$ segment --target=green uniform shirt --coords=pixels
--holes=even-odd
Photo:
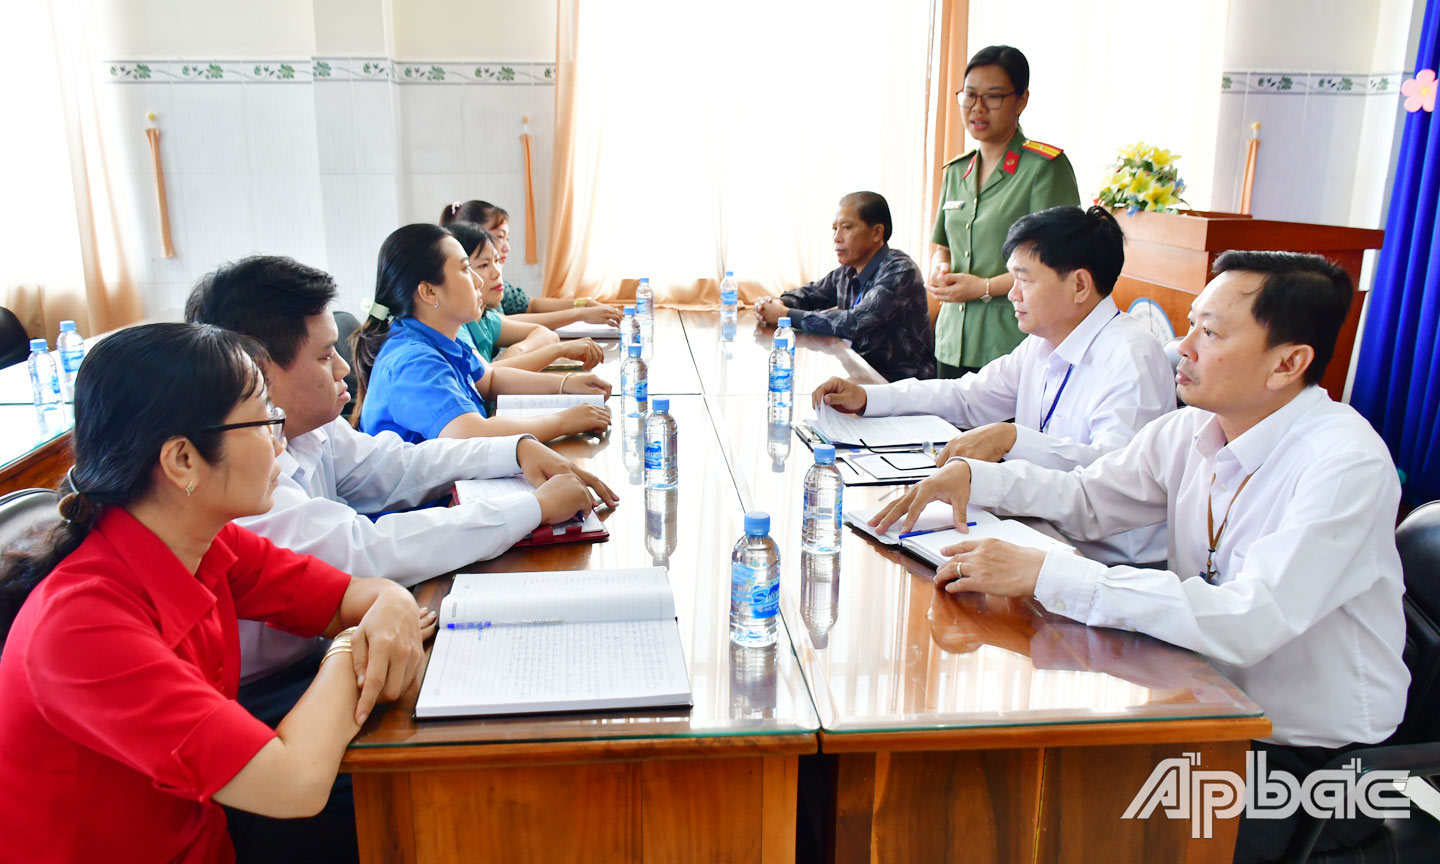
[[[947,162],[943,175],[941,203],[932,236],[933,243],[949,246],[952,271],[987,278],[1004,274],[1007,269],[1002,249],[1007,232],[1015,221],[1026,214],[1062,205],[1078,206],[1080,199],[1074,172],[1067,158],[1055,148],[1034,143],[1047,153],[1025,148],[1025,135],[1018,128],[1000,164],[995,167],[982,190],[977,188],[980,174],[976,150]],[[953,366],[979,367],[1013,350],[1025,336],[1018,327],[1012,304],[1002,295],[987,302],[942,303],[935,327],[935,354],[938,361]]]

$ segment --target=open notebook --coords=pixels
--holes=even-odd
[[[946,442],[961,434],[961,430],[937,415],[903,415],[879,417],[866,417],[842,413],[822,403],[810,425],[821,433],[829,443],[837,445],[860,445],[873,448],[882,447],[912,447],[919,449],[925,444]]]
[[[967,508],[967,522],[974,523],[964,534],[954,528],[953,507],[948,503],[936,501],[927,505],[911,532],[928,532],[901,539],[901,523],[896,523],[884,534],[879,533],[867,523],[882,508],[878,506],[845,510],[844,521],[886,545],[899,546],[937,567],[949,559],[940,550],[963,540],[993,538],[1028,547],[1050,551],[1074,551],[1073,547],[1050,537],[1019,521],[999,518],[987,511],[974,508]]]
[[[530,536],[517,542],[515,547],[571,542],[600,541],[609,539],[609,532],[595,511],[591,511],[582,517],[551,525],[539,525]],[[456,504],[491,499],[518,492],[533,492],[534,488],[523,475],[512,475],[506,477],[472,480],[457,480],[454,489],[454,500]]]
[[[576,405],[591,404],[604,407],[605,398],[597,394],[501,394],[496,399],[496,416],[519,417],[536,417],[558,413]]]
[[[414,711],[417,719],[692,705],[692,697],[671,590],[664,567],[630,569],[457,575],[450,593],[441,603],[439,629]]]
[[[620,333],[618,325],[596,324],[584,322],[576,322],[553,329],[561,339],[575,339],[587,337],[598,340],[619,339]]]

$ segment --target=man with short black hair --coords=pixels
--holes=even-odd
[[[757,319],[772,326],[788,314],[795,329],[850,339],[855,350],[888,381],[911,377],[928,378],[934,376],[933,335],[930,327],[923,275],[910,256],[887,245],[892,232],[891,214],[884,196],[863,190],[842,197],[832,226],[836,254],[841,266],[820,279],[775,298],[763,297],[755,303]]]
[[[932,412],[967,430],[948,444],[937,463],[958,455],[995,463],[1006,458],[1064,470],[1088,464],[1104,454],[1127,445],[1145,424],[1175,408],[1173,372],[1160,344],[1141,323],[1120,311],[1110,296],[1124,263],[1123,234],[1113,215],[1101,208],[1056,207],[1021,217],[1011,226],[1003,248],[1014,283],[1008,294],[1026,339],[1013,351],[960,378],[863,386],[836,377],[822,383],[811,397],[817,409],[822,401],[839,411],[876,416]],[[1164,525],[1160,523],[1078,545],[1087,556],[1109,563],[1156,563],[1165,559]]]
[[[1226,252],[1213,265],[1216,275],[1193,304],[1175,381],[1187,407],[1151,423],[1126,447],[1066,473],[1019,460],[999,465],[959,458],[885,508],[874,522],[883,529],[899,521],[908,527],[931,499],[1048,519],[1071,536],[1094,538],[1168,518],[1169,570],[1108,566],[1075,555],[1037,551],[994,540],[964,541],[944,551],[953,556],[935,575],[947,590],[1034,597],[1047,609],[1087,624],[1140,631],[1201,653],[1264,709],[1274,733],[1253,748],[1266,753],[1270,769],[1285,769],[1301,779],[1350,747],[1383,741],[1395,730],[1404,712],[1410,675],[1402,660],[1406,626],[1401,603],[1403,581],[1393,533],[1401,489],[1386,445],[1361,416],[1317,387],[1354,294],[1346,272],[1319,256],[1271,252]],[[1294,821],[1247,819],[1241,825],[1236,861],[1273,860],[1284,854]],[[1322,847],[1352,845],[1375,829],[1374,820],[1331,820]]]

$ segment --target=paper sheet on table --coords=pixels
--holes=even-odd
[[[891,526],[890,530],[881,535],[867,521],[882,509],[882,505],[850,509],[846,509],[843,514],[844,521],[886,545],[901,545],[900,537],[903,520]],[[930,531],[953,526],[953,507],[942,500],[928,503],[911,531]],[[988,511],[972,507],[967,509],[967,522],[976,522],[977,526],[971,531],[1001,521]]]
[[[937,415],[905,415],[881,417],[864,417],[841,413],[823,402],[817,410],[814,426],[834,444],[861,444],[868,447],[889,447],[946,442],[961,434],[961,430]]]
[[[591,404],[603,407],[605,401],[603,396],[596,394],[501,394],[496,399],[496,414],[514,418],[538,417],[558,413],[579,404]]]
[[[859,470],[858,482],[877,481],[912,482],[929,476],[937,471],[933,456],[923,452],[879,453],[866,453],[862,451],[841,451],[837,456],[837,462],[843,460]]]

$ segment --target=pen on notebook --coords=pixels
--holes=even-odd
[[[898,539],[905,539],[916,536],[924,535],[941,531],[949,530],[950,525],[945,527],[921,530],[913,531],[900,534]],[[967,522],[967,527],[975,527],[979,524],[976,522]]]
[[[487,621],[477,622],[447,623],[446,628],[452,630],[487,629],[492,627],[561,624],[566,622],[561,618],[537,618],[514,621]]]

